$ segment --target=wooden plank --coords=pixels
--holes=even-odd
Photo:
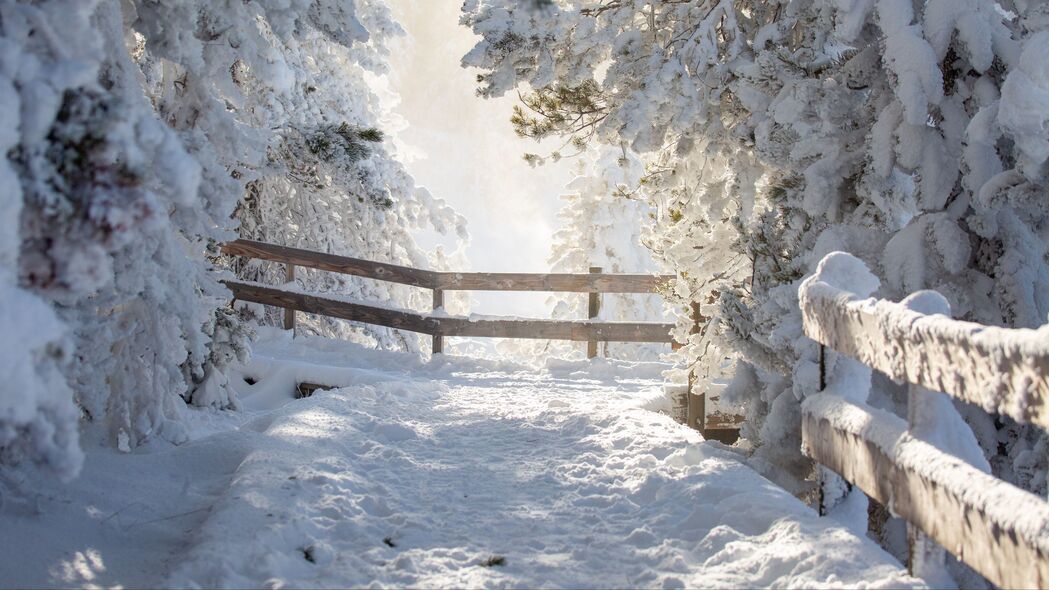
[[[738,441],[740,436],[740,428],[704,428],[701,433],[705,440],[716,441],[727,445],[731,445]]]
[[[310,397],[318,390],[330,390],[336,388],[333,386],[309,382],[302,382],[297,384],[295,392],[295,399],[301,399]]]
[[[293,264],[299,266],[432,289],[453,290],[592,292],[641,293],[655,293],[664,285],[673,279],[674,275],[622,274],[523,273],[439,272],[389,264],[242,239],[222,245],[222,251],[231,256],[239,256]]]
[[[236,299],[280,307],[337,318],[433,335],[437,328],[437,322],[433,319],[414,312],[388,309],[341,301],[314,295],[294,292],[256,284],[233,281],[224,281],[225,285],[232,291]]]
[[[587,318],[591,320],[595,319],[599,316],[600,310],[600,294],[595,292],[588,293],[588,314]],[[596,358],[598,354],[598,342],[595,340],[589,340],[587,343],[587,358],[590,359]],[[589,267],[589,274],[601,274],[602,268],[600,267]]]
[[[911,523],[997,586],[1004,588],[1049,588],[1049,505],[1041,499],[979,470],[958,459],[906,434],[905,422],[838,399],[832,412],[813,403],[821,400],[810,398],[803,408],[803,450],[806,455],[844,477],[871,497]]]
[[[444,304],[444,291],[434,288],[433,293],[432,308],[434,311],[443,310]],[[439,334],[434,334],[432,337],[432,354],[434,355],[443,353],[443,337]]]
[[[502,319],[474,319],[458,317],[433,317],[415,312],[382,308],[250,283],[229,280],[224,282],[237,299],[349,320],[432,335],[519,338],[584,341],[592,340],[605,341],[671,343],[670,333],[675,324],[663,323],[641,323]]]
[[[597,341],[669,343],[673,341],[669,334],[675,324],[574,321],[497,319],[472,320],[465,318],[435,318],[439,323],[439,333],[446,336],[481,337],[563,340],[582,342],[593,340]]]
[[[248,240],[239,239],[223,245],[223,252],[232,256],[240,256],[293,264],[299,266],[426,288],[435,288],[437,281],[436,272],[400,266],[288,247]]]
[[[1006,329],[918,313],[894,302],[870,299],[859,301],[846,292],[819,281],[803,286],[800,299],[806,336],[870,366],[897,380],[920,385],[977,405],[989,412],[1007,415],[1022,423],[1032,423],[1049,429],[1049,325],[1038,329]]]
[[[285,308],[284,315],[284,329],[294,332],[296,323],[296,313],[294,309],[289,308]],[[288,284],[294,284],[295,280],[295,265],[289,263],[285,265],[285,282]]]
[[[437,279],[439,288],[447,290],[525,291],[625,293],[656,293],[664,285],[673,279],[674,275],[618,274],[593,274],[552,273],[546,274],[522,273],[479,273],[440,272]]]

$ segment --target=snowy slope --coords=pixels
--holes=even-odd
[[[919,586],[900,565],[870,541],[815,513],[744,465],[732,453],[701,442],[696,434],[651,409],[662,405],[660,364],[556,362],[539,372],[504,363],[450,358],[425,365],[411,356],[376,352],[330,341],[282,339],[260,345],[250,373],[259,382],[240,393],[248,408],[240,427],[213,410],[195,411],[196,433],[233,428],[179,447],[153,448],[122,457],[105,448],[90,449],[85,475],[59,497],[38,502],[42,515],[4,505],[0,522],[5,560],[0,566],[0,586],[98,584],[250,587],[279,584],[310,587],[409,586],[476,587]],[[292,402],[275,394],[305,377],[344,387]],[[137,489],[124,489],[120,468],[136,470]],[[491,557],[504,557],[503,564],[482,566]]]

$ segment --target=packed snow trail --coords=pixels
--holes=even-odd
[[[742,464],[732,453],[701,443],[696,434],[651,409],[662,397],[657,364],[620,366],[602,361],[552,364],[542,373],[509,370],[505,365],[460,359],[438,360],[427,367],[404,356],[347,354],[336,347],[328,352],[299,350],[307,362],[358,363],[360,368],[314,369],[320,377],[350,379],[354,385],[299,400],[254,426],[268,439],[241,464],[227,494],[217,504],[169,581],[173,585],[244,587],[280,584],[310,587],[406,586],[475,587],[630,587],[916,585],[894,560],[872,543],[823,518]],[[261,384],[282,370],[276,362],[258,375]],[[278,345],[272,352],[276,360],[292,352]],[[299,377],[312,368],[292,361]]]
[[[656,411],[664,405],[660,364],[555,361],[540,371],[513,364],[449,357],[426,363],[410,355],[371,351],[352,344],[316,339],[290,339],[276,331],[258,346],[241,388],[242,411],[186,410],[194,441],[178,447],[157,443],[126,456],[98,441],[87,443],[88,460],[84,475],[64,488],[37,496],[31,504],[9,502],[1,507],[0,586],[249,587],[764,587],[921,586],[890,555],[832,519],[823,518],[745,465],[738,456]],[[300,400],[289,400],[294,383],[306,381],[344,386]],[[26,488],[47,489],[42,482],[26,481]]]

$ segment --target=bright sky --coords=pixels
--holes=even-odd
[[[461,0],[388,0],[409,35],[392,59],[391,85],[403,101],[394,111],[406,120],[407,126],[398,133],[400,155],[417,182],[448,202],[468,219],[471,241],[465,251],[473,268],[464,270],[522,272],[549,272],[547,260],[563,188],[571,178],[569,163],[533,169],[520,157],[527,151],[543,153],[549,151],[515,135],[508,121],[517,95],[487,101],[476,96],[475,72],[460,68],[461,57],[474,45],[477,37],[458,23]],[[546,317],[545,293],[476,293],[473,311],[478,313]],[[419,243],[431,247],[433,240],[423,236]],[[446,240],[446,249],[452,251],[454,244]]]

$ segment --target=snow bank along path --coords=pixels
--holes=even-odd
[[[912,587],[921,585],[874,543],[812,510],[744,465],[737,456],[655,411],[663,402],[659,364],[557,363],[540,372],[486,361],[449,358],[426,364],[407,356],[374,352],[320,339],[264,343],[248,371],[258,382],[244,391],[246,421],[236,433],[217,433],[180,448],[158,449],[130,460],[170,464],[170,454],[189,452],[212,472],[227,467],[232,475],[182,484],[195,513],[158,530],[150,550],[131,539],[105,541],[86,532],[78,554],[67,553],[47,583],[94,582],[107,584],[242,587],[289,585],[303,587],[418,586],[467,587],[678,587],[847,586]],[[301,400],[275,404],[296,379],[348,385]],[[116,526],[116,518],[98,508],[97,527]],[[183,508],[160,504],[152,508],[152,520]],[[223,455],[243,458],[235,466],[217,459]],[[9,566],[0,566],[0,583],[8,579]]]

